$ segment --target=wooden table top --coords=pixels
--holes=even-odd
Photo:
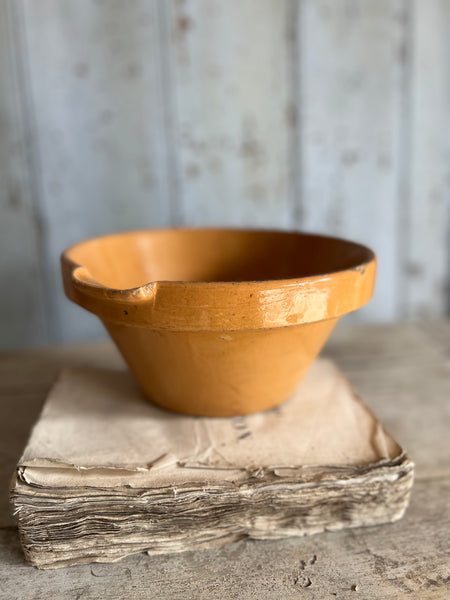
[[[244,541],[216,550],[150,557],[145,554],[134,555],[114,564],[94,564],[41,572],[25,563],[19,544],[17,530],[9,514],[8,489],[12,473],[50,387],[60,369],[65,366],[104,365],[122,361],[110,343],[54,348],[0,355],[0,599],[87,599],[130,598],[175,599],[212,598],[236,599],[305,598],[322,600],[328,598],[395,599],[404,597],[450,599],[450,324],[442,321],[414,325],[339,327],[328,343],[324,354],[334,359],[348,376],[357,391],[416,463],[416,476],[409,508],[404,518],[395,524],[319,534],[315,536],[277,541]]]

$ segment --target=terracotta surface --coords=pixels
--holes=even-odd
[[[325,342],[340,316],[358,308],[370,299],[373,291],[376,263],[374,254],[363,246],[333,238],[296,233],[248,230],[188,229],[172,229],[124,233],[88,240],[66,250],[62,256],[62,269],[66,294],[70,299],[99,316],[124,357],[142,389],[152,401],[170,410],[204,416],[230,416],[246,414],[274,407],[288,398]]]

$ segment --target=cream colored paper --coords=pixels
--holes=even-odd
[[[362,466],[397,457],[402,450],[383,429],[380,424],[354,393],[347,381],[330,361],[320,359],[315,362],[292,398],[274,410],[245,417],[214,419],[178,415],[158,408],[144,399],[128,372],[84,369],[64,371],[52,391],[19,463],[25,481],[46,486],[111,486],[128,484],[136,487],[169,485],[189,480],[238,480],[260,470],[289,475],[290,470],[316,466]]]

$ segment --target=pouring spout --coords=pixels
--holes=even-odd
[[[64,284],[66,294],[70,299],[89,311],[99,316],[102,320],[111,321],[134,325],[142,321],[143,313],[146,313],[144,319],[147,321],[151,320],[151,313],[153,308],[157,286],[157,282],[150,282],[138,287],[129,289],[116,289],[103,285],[94,278],[87,267],[74,264],[70,266],[63,262]]]

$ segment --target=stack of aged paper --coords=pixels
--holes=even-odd
[[[399,519],[406,509],[413,478],[413,464],[356,395],[338,369],[330,361],[317,360],[292,398],[276,409],[251,416],[226,419],[197,418],[170,413],[148,403],[126,371],[100,370],[64,370],[51,392],[17,468],[12,489],[12,500],[25,555],[32,564],[44,568],[91,562],[111,562],[135,552],[163,553],[208,548],[247,538],[264,539],[307,534],[336,529],[377,524]]]

